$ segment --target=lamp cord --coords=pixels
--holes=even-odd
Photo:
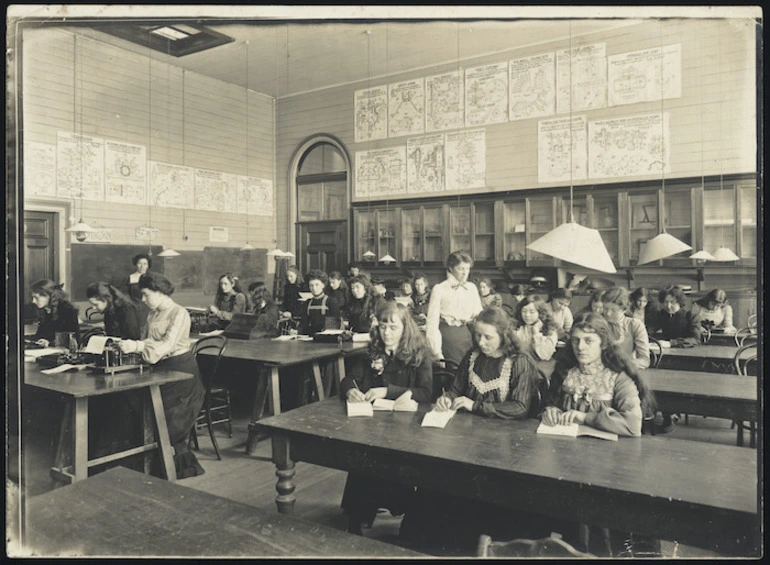
[[[573,146],[572,99],[572,60],[573,56],[572,45],[572,21],[570,18],[569,23],[569,87],[568,91],[569,95],[569,121],[568,125],[570,148],[569,154],[570,158],[570,165],[569,169],[570,177],[570,198],[569,219],[570,223],[574,222],[573,207]]]
[[[660,141],[661,149],[661,191],[663,199],[662,206],[663,214],[662,223],[662,233],[666,233],[666,222],[665,179],[665,166],[666,168],[665,155],[664,98],[663,69],[664,65],[663,42],[663,20],[659,18],[660,44],[660,81],[659,85],[660,91],[660,104],[661,110],[660,114],[661,132],[661,137]]]

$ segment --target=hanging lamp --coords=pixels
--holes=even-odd
[[[245,137],[246,157],[246,185],[248,188],[250,171],[249,164],[249,135],[250,131],[249,124],[249,41],[245,41],[245,56],[246,78],[245,98],[246,120],[246,133]],[[247,204],[246,209],[246,240],[245,245],[241,246],[240,251],[250,251],[255,249],[249,242],[249,226],[250,212]]]
[[[165,257],[169,258],[178,256],[181,254],[172,248],[164,248],[164,250],[159,253],[158,256],[161,257]]]
[[[569,39],[569,132],[570,154],[569,221],[560,225],[527,246],[530,250],[591,269],[606,273],[617,273],[616,269],[598,230],[583,226],[574,221],[573,206],[573,151],[572,88],[572,33],[570,20]]]

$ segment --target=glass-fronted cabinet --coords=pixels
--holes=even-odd
[[[505,202],[503,214],[504,244],[503,252],[505,261],[509,262],[526,260],[526,205],[524,200],[517,202]]]
[[[405,263],[439,263],[444,261],[444,226],[442,205],[411,208],[403,208],[400,213],[401,229],[401,260]]]
[[[411,209],[403,209],[401,213],[402,236],[401,243],[401,258],[403,262],[421,262],[423,258],[422,255],[422,235],[421,208],[415,208]]]
[[[726,187],[717,185],[704,186],[703,199],[703,249],[712,253],[718,248],[724,246],[736,250],[735,209],[735,198],[736,192],[735,187],[731,185]]]
[[[374,261],[376,253],[376,239],[375,241],[376,225],[375,219],[376,215],[376,211],[359,210],[354,213],[354,235],[355,241],[354,245],[355,253],[355,258],[360,261]],[[367,253],[375,254],[370,256]]]
[[[397,233],[396,224],[397,210],[391,209],[377,211],[378,227],[378,241],[377,260],[386,255],[390,255],[395,259],[397,258],[396,241]]]
[[[449,252],[444,249],[444,219],[442,206],[426,207],[422,208],[423,216],[423,222],[425,238],[424,241],[424,254],[423,261],[430,263],[439,263],[444,261]]]
[[[621,264],[619,219],[619,195],[611,193],[606,195],[598,195],[593,197],[593,227],[599,231],[606,248],[613,262],[616,267]]]
[[[680,189],[669,189],[667,188],[665,192],[665,220],[664,225],[667,232],[681,241],[689,245],[693,246],[693,225],[692,192],[690,188]],[[692,252],[678,256],[672,257],[669,261],[683,258],[688,259]]]
[[[741,185],[739,189],[740,193],[740,197],[739,201],[740,211],[739,215],[740,219],[740,257],[757,259],[757,187],[752,183],[751,185]]]
[[[527,212],[527,244],[530,244],[555,228],[555,210],[553,198],[532,198],[526,200]],[[545,255],[527,249],[527,265],[554,265],[554,259]]]
[[[450,253],[456,251],[464,251],[468,253],[472,253],[471,246],[471,205],[451,205],[449,210],[450,212]]]
[[[473,205],[474,214],[473,235],[474,239],[473,256],[475,261],[486,262],[493,262],[495,257],[494,202],[486,202],[484,203],[477,203]]]
[[[659,231],[658,222],[658,205],[656,192],[636,194],[630,194],[628,199],[629,207],[628,215],[629,219],[630,243],[630,254],[631,264],[634,265],[638,261],[641,251],[648,241],[657,235]]]

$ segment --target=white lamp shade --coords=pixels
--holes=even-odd
[[[246,244],[241,247],[240,250],[243,251],[249,251],[254,249],[254,248],[250,243],[246,242]]]
[[[702,250],[697,252],[690,256],[691,259],[706,261],[713,261],[716,259],[711,254],[704,250]]]
[[[363,257],[371,258],[375,257],[375,253],[370,250],[369,250],[364,253],[363,252]]]
[[[175,257],[180,255],[181,254],[172,248],[168,248],[159,253],[158,256],[163,257]]]
[[[719,262],[725,262],[736,261],[740,259],[733,251],[728,248],[724,247],[720,247],[714,252],[713,256],[713,260]]]
[[[98,231],[86,223],[81,218],[78,223],[70,227],[65,229],[66,232],[73,232],[92,233]]]
[[[292,258],[296,255],[289,251],[287,251],[282,254],[282,257],[288,258]]]
[[[673,236],[664,232],[647,241],[647,242],[640,255],[637,265],[642,265],[678,254],[692,249],[691,247]]]
[[[615,267],[598,230],[585,227],[575,222],[568,222],[562,224],[527,246],[528,249],[595,270],[606,273],[616,273]]]
[[[386,255],[380,258],[379,261],[382,262],[388,263],[391,262],[395,263],[396,262],[395,258],[394,258],[388,254],[386,254]]]
[[[279,257],[284,255],[284,252],[277,248],[273,250],[266,253],[267,256],[275,256]]]

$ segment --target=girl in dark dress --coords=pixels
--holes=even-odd
[[[86,290],[87,297],[92,306],[104,315],[104,327],[106,335],[136,340],[140,339],[144,320],[141,319],[138,307],[131,299],[109,283],[102,281],[89,285]]]
[[[253,307],[252,313],[258,316],[254,326],[250,333],[249,339],[256,339],[264,337],[273,337],[279,334],[278,326],[279,312],[278,305],[274,302],[269,291],[262,282],[254,282],[249,287],[249,292],[251,296]]]
[[[298,333],[310,335],[323,331],[325,327],[325,319],[328,317],[339,318],[340,314],[340,310],[336,302],[325,294],[324,290],[328,281],[328,277],[324,271],[318,270],[312,270],[308,275],[308,286],[312,296],[302,307],[301,320]]]
[[[326,290],[327,295],[334,300],[340,312],[344,312],[347,302],[348,288],[347,284],[339,271],[334,271],[329,274],[329,279],[328,286]]]
[[[135,267],[135,272],[131,273],[124,281],[123,286],[123,292],[129,296],[135,303],[141,303],[141,291],[139,288],[139,279],[142,275],[147,273],[152,264],[151,258],[146,254],[142,253],[136,255],[132,258],[132,262]]]
[[[296,266],[292,265],[287,268],[286,275],[286,279],[283,290],[283,297],[281,307],[282,313],[284,318],[300,318],[302,310],[300,299],[300,292],[304,282],[301,274]]]
[[[358,275],[351,278],[349,288],[350,292],[343,316],[349,323],[349,329],[355,333],[369,333],[371,328],[374,311],[370,284],[368,278],[363,275]]]
[[[68,301],[67,296],[62,289],[63,285],[47,279],[43,279],[33,283],[31,287],[32,301],[38,309],[38,328],[33,338],[37,343],[45,347],[55,343],[55,333],[60,332],[74,332],[76,341],[78,340],[79,322],[77,309]]]
[[[230,272],[220,275],[215,304],[210,306],[209,310],[212,316],[215,317],[220,328],[223,329],[227,327],[232,319],[233,313],[245,313],[247,306],[247,299],[240,286],[238,278]]]
[[[414,292],[412,295],[412,314],[419,326],[425,326],[427,319],[427,315],[430,297],[430,288],[427,276],[423,273],[414,273]]]
[[[369,349],[369,364],[362,373],[348,375],[340,384],[340,397],[350,402],[366,402],[380,398],[395,399],[408,390],[412,392],[412,399],[418,402],[430,402],[432,395],[432,353],[422,333],[416,325],[406,307],[394,301],[385,303],[377,313],[377,324],[371,331],[372,340]],[[349,519],[348,532],[361,534],[362,523],[372,524],[379,507],[388,508],[394,516],[408,511],[414,495],[414,488],[390,481],[374,479],[354,473],[349,473],[341,505]]]

